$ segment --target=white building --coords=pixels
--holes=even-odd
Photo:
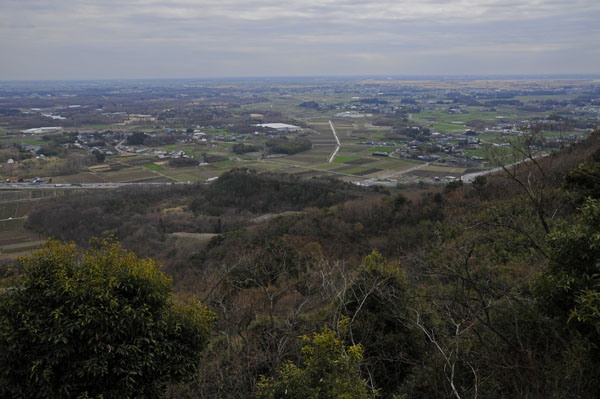
[[[51,133],[56,132],[62,130],[62,127],[41,127],[39,128],[35,128],[23,130],[21,130],[21,133],[26,134],[40,134]]]
[[[263,127],[274,129],[281,132],[295,132],[300,131],[303,129],[302,128],[298,126],[281,123],[266,123],[264,124],[258,124],[254,126],[258,126]]]

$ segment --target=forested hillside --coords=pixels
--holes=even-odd
[[[241,170],[230,171],[210,186],[176,186],[148,191],[119,191],[66,196],[44,201],[29,218],[29,227],[62,240],[73,240],[83,245],[92,237],[113,234],[139,256],[151,256],[163,262],[163,270],[173,277],[178,297],[196,296],[217,315],[208,349],[199,360],[199,374],[193,382],[169,387],[170,397],[227,398],[333,397],[434,398],[589,398],[600,397],[600,244],[600,131],[596,131],[584,142],[539,159],[526,150],[515,152],[524,162],[507,166],[501,174],[477,178],[473,184],[452,183],[445,186],[411,191],[360,188],[331,180],[299,180]],[[195,234],[206,239],[179,241],[177,233]]]

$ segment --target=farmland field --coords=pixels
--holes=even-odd
[[[62,184],[85,183],[103,183],[109,181],[104,177],[105,173],[80,173],[78,174],[62,176],[58,176],[54,177],[53,182],[55,183]]]
[[[421,180],[429,169],[419,167],[425,163],[437,162],[442,175],[454,168],[489,168],[493,166],[486,151],[485,145],[499,146],[506,138],[504,134],[518,135],[526,132],[530,121],[543,124],[542,135],[551,144],[541,149],[547,151],[585,136],[598,118],[600,109],[592,99],[598,84],[594,80],[498,79],[403,80],[374,78],[310,82],[284,81],[262,86],[256,82],[227,85],[171,86],[156,91],[165,94],[150,98],[133,92],[107,92],[97,99],[108,109],[104,114],[88,105],[70,109],[62,131],[35,136],[19,134],[19,130],[40,123],[40,112],[63,112],[65,106],[60,96],[44,99],[48,104],[44,111],[36,105],[35,92],[19,97],[17,108],[24,112],[17,118],[0,118],[0,139],[5,149],[4,160],[15,157],[10,165],[0,162],[0,175],[4,178],[22,178],[29,180],[39,177],[60,184],[113,182],[202,181],[239,166],[308,177],[317,175],[334,176],[347,180],[354,175],[357,183],[375,177],[406,180],[405,170],[415,167],[420,168]],[[291,155],[273,153],[269,140],[309,139],[313,148]],[[293,124],[302,129],[282,130],[264,128],[269,123]],[[169,162],[181,156],[211,165],[188,167],[185,162]],[[338,146],[329,121],[333,124],[341,144],[333,163],[326,162]],[[143,141],[129,140],[137,133],[143,135]],[[178,92],[186,90],[197,91],[192,97]]]

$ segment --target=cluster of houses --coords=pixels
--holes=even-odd
[[[391,152],[379,151],[372,153],[373,156],[386,156],[398,158],[412,159],[429,162],[440,161],[443,157],[449,162],[459,164],[467,164],[471,165],[475,163],[483,164],[486,160],[485,158],[476,156],[471,156],[465,150],[469,149],[474,150],[478,150],[482,148],[482,143],[480,139],[475,137],[478,134],[472,131],[468,131],[461,135],[454,135],[435,132],[430,135],[431,140],[427,141],[423,141],[416,139],[409,141],[387,142],[381,142],[367,141],[360,143],[372,146],[398,147]]]
[[[434,133],[432,136],[432,141],[425,143],[418,140],[414,140],[399,148],[393,154],[399,157],[424,161],[439,161],[443,156],[450,162],[460,164],[475,162],[478,163],[484,163],[487,159],[480,157],[468,155],[470,154],[464,150],[470,149],[477,150],[481,149],[481,141],[475,137],[469,136],[457,136]]]
[[[156,149],[148,148],[137,148],[133,146],[119,146],[118,151],[122,156],[149,155],[156,156],[161,159],[170,158],[194,158],[193,156],[185,154],[185,152],[180,150],[174,151],[168,151]]]
[[[372,153],[376,156],[387,156],[433,162],[441,160],[463,166],[484,166],[488,160],[484,157],[472,154],[467,150],[482,150],[487,145],[494,147],[508,146],[510,144],[491,141],[483,141],[478,137],[479,133],[473,130],[467,130],[461,134],[446,134],[437,132],[431,133],[428,141],[421,141],[417,139],[411,141],[392,143],[375,143],[371,141],[366,142],[362,144],[399,147],[390,153],[384,152]],[[502,123],[490,128],[485,128],[482,133],[503,136],[520,136],[525,133],[514,124]],[[571,134],[562,136],[547,138],[543,144],[545,148],[570,144],[581,140],[581,136]],[[521,126],[527,126],[525,121],[520,121]],[[535,142],[533,147],[535,150]]]
[[[346,111],[335,114],[335,117],[342,118],[363,118],[370,117],[374,114],[370,113],[363,113],[353,110],[351,111]]]

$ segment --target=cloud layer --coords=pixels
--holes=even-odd
[[[371,74],[413,75],[432,74],[515,74],[600,73],[600,1],[596,0],[299,0],[278,1],[270,0],[246,1],[236,0],[102,0],[3,0],[0,4],[0,49],[3,55],[0,65],[0,79],[26,79],[263,76]]]

